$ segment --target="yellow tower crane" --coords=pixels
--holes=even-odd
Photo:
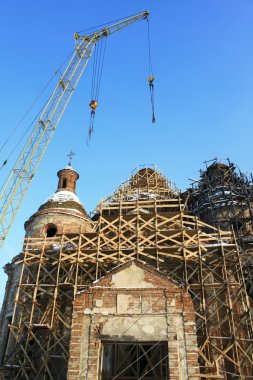
[[[149,14],[148,10],[135,15],[90,34],[86,35],[75,33],[76,47],[71,59],[47,103],[41,113],[34,128],[31,133],[8,178],[2,189],[0,196],[0,247],[1,247],[10,229],[12,223],[15,217],[34,175],[65,109],[77,85],[98,41],[118,31],[139,20],[147,18]]]

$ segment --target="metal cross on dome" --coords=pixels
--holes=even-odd
[[[75,154],[72,150],[71,150],[69,154],[67,154],[67,157],[69,157],[69,161],[68,165],[71,166],[71,164],[73,157]]]

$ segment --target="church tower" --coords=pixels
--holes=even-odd
[[[58,178],[58,184],[56,192],[48,198],[46,202],[40,206],[37,212],[31,216],[25,224],[26,236],[32,238],[36,238],[40,239],[44,237],[53,238],[54,236],[58,236],[66,232],[78,233],[81,231],[91,230],[90,220],[81,202],[76,194],[76,183],[80,175],[69,165],[57,173]]]
[[[55,257],[53,253],[63,250],[61,243],[61,236],[65,233],[73,236],[83,232],[92,231],[92,223],[76,193],[76,183],[80,175],[69,165],[57,173],[58,179],[58,185],[56,190],[25,223],[25,244],[27,244],[28,261],[24,264],[25,256],[24,251],[13,259],[12,263],[5,265],[5,271],[8,276],[4,301],[2,309],[0,337],[0,359],[3,364],[15,350],[19,350],[24,341],[28,357],[33,356],[36,350],[43,358],[43,349],[36,345],[36,334],[40,336],[42,329],[49,328],[48,322],[38,323],[37,331],[31,331],[31,326],[28,322],[29,318],[36,315],[36,321],[42,322],[39,316],[56,306],[57,293],[63,293],[58,287],[60,279],[55,268],[50,272],[50,259],[43,257],[45,261],[42,265],[42,258],[39,254],[40,250],[51,252],[51,258]],[[13,312],[20,316],[23,312],[27,313],[26,317],[22,319],[23,327],[17,335],[7,326],[14,323]],[[66,311],[68,307],[68,300],[71,306],[71,297],[65,300],[61,299],[58,304],[61,309],[66,306]],[[14,379],[16,375],[7,371],[6,378]],[[68,251],[72,248],[70,243],[63,248]],[[15,296],[22,300],[22,304],[15,302]],[[26,276],[27,286],[22,283],[24,276]],[[35,361],[33,370],[38,365]],[[30,374],[31,370],[25,369]],[[70,292],[64,291],[64,295]],[[23,378],[20,374],[17,378]]]

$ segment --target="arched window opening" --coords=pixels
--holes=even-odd
[[[47,237],[53,237],[55,236],[57,232],[57,228],[56,225],[52,224],[49,224],[45,226],[44,229],[44,235]]]
[[[67,179],[65,178],[63,178],[63,181],[62,188],[66,188],[67,186]]]

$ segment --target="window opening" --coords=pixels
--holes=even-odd
[[[66,188],[67,186],[67,179],[65,178],[63,178],[63,183],[62,188]]]
[[[44,232],[47,238],[48,237],[52,237],[56,235],[57,231],[57,227],[54,224],[50,224],[46,226],[45,225]]]
[[[104,342],[104,347],[102,363],[102,373],[101,380],[110,380],[114,379],[121,380],[137,380],[140,378],[147,380],[163,380],[167,379],[168,365],[168,343],[166,342],[119,342]]]

